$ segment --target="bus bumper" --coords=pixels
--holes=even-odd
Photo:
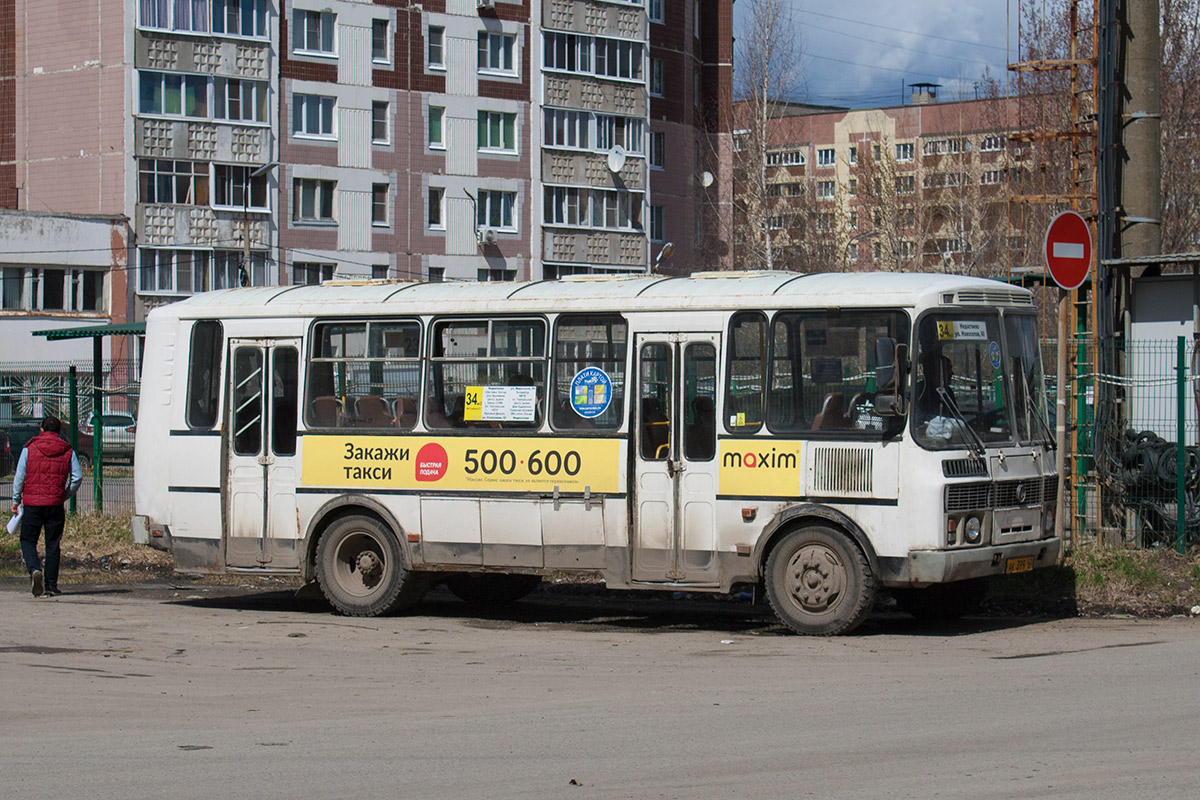
[[[902,566],[894,563],[890,566],[900,574],[886,575],[884,584],[919,586],[1011,573],[1017,573],[1054,565],[1058,562],[1062,545],[1059,537],[1028,542],[989,547],[940,551],[928,550],[910,551]]]

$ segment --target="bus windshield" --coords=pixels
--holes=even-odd
[[[1006,393],[1001,323],[998,313],[981,311],[966,313],[938,313],[927,315],[919,322],[914,368],[913,436],[919,445],[930,449],[958,449],[1011,441],[1013,437]]]

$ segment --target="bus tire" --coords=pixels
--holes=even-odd
[[[865,554],[844,534],[826,526],[808,526],[786,533],[771,551],[767,561],[765,580],[768,600],[781,621],[798,634],[831,636],[850,632],[863,621],[872,609],[875,592],[875,581]]]
[[[892,595],[901,609],[919,620],[928,621],[949,621],[958,619],[978,609],[986,595],[988,583],[984,577],[942,584],[936,584],[922,589],[900,589],[892,590]]]
[[[354,515],[339,519],[326,530],[319,541],[316,557],[317,575],[322,592],[335,609],[348,616],[378,616],[393,613],[413,605],[425,595],[430,585],[428,577],[408,570],[406,560],[398,539],[388,527],[374,517]]]
[[[464,574],[454,575],[446,579],[446,587],[459,599],[473,606],[484,608],[506,606],[518,601],[537,589],[542,579],[539,575],[487,573],[489,574]]]

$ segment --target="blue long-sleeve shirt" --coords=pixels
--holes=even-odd
[[[23,489],[26,478],[28,448],[24,448],[20,455],[13,483],[12,504],[21,506]],[[64,499],[74,496],[82,482],[82,469],[76,454],[72,450],[71,457],[71,469],[65,490]]]

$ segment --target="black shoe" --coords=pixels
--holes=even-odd
[[[41,570],[34,570],[31,574],[31,590],[34,597],[38,597],[44,594],[43,574]]]
[[[55,588],[46,588],[43,593],[42,597],[53,597],[60,596],[63,594],[59,589]]]

